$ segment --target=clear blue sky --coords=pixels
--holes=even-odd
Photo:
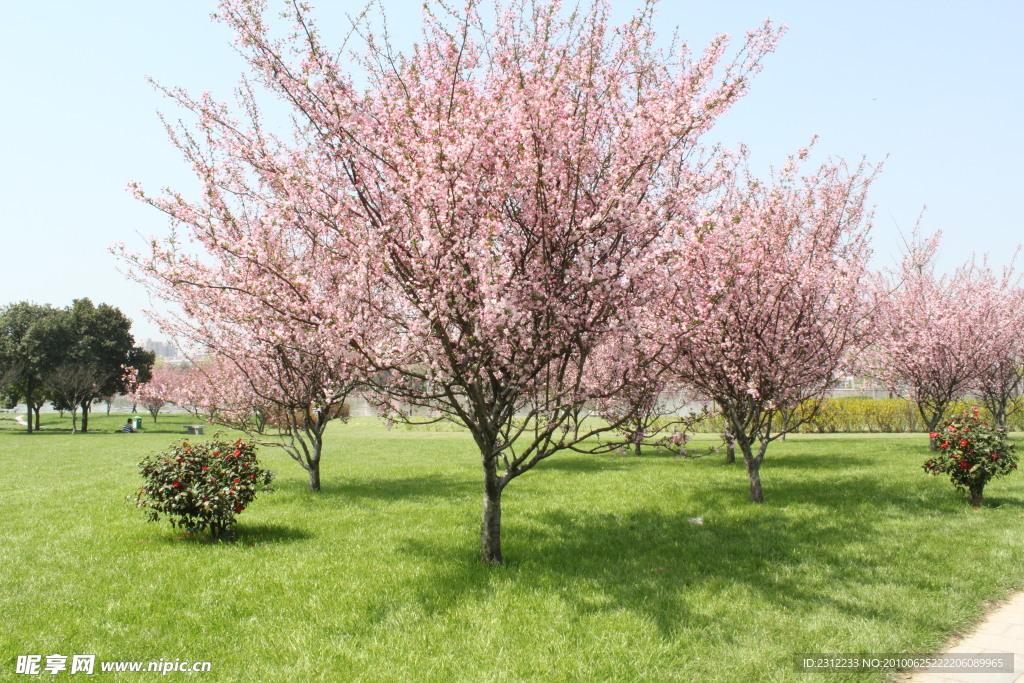
[[[740,36],[769,16],[791,29],[745,98],[720,123],[713,136],[727,144],[749,144],[757,166],[776,165],[818,133],[818,153],[877,161],[889,157],[871,196],[877,207],[875,235],[876,262],[890,263],[899,250],[899,229],[907,234],[924,204],[928,206],[923,225],[926,231],[943,230],[942,265],[950,268],[973,251],[989,253],[996,264],[1005,264],[1024,235],[1024,220],[1019,205],[1024,196],[1024,81],[1020,74],[1020,30],[1024,23],[1024,4],[1018,0],[984,0],[973,2],[875,0],[859,3],[783,0],[698,2],[663,0],[660,15],[667,34],[674,25],[692,46],[702,45],[718,31]],[[24,299],[61,306],[80,296],[116,305],[133,319],[137,338],[162,337],[141,313],[149,304],[143,290],[123,277],[107,248],[120,239],[139,249],[147,236],[163,234],[166,225],[158,212],[133,200],[123,188],[134,179],[153,191],[166,185],[187,191],[195,186],[156,118],[158,108],[175,117],[174,107],[151,89],[145,77],[227,98],[245,65],[231,47],[229,31],[208,19],[216,4],[205,0],[160,3],[119,0],[31,2],[0,0],[0,74],[2,150],[0,159],[0,242],[4,255],[0,306]],[[415,0],[385,0],[395,41],[407,45],[417,36],[421,3]],[[358,12],[362,2],[320,2],[316,14],[326,36],[341,36],[346,12]],[[639,0],[612,0],[618,17],[627,17]]]

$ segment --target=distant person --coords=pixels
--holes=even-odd
[[[127,422],[120,431],[124,433],[134,433],[137,431],[133,424],[133,420],[129,418]]]

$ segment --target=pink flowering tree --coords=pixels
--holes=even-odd
[[[178,195],[151,200],[178,223],[200,228],[194,237],[243,269],[254,258],[266,264],[269,312],[262,319],[276,340],[298,327],[330,339],[329,354],[365,371],[375,403],[395,418],[418,406],[466,424],[480,450],[484,498],[481,538],[482,560],[501,563],[501,495],[509,483],[560,450],[586,450],[588,438],[620,425],[586,418],[591,407],[656,374],[640,370],[664,352],[648,323],[651,300],[659,296],[663,261],[700,198],[718,183],[717,154],[701,152],[696,140],[739,98],[780,33],[768,25],[750,33],[734,59],[726,64],[727,37],[719,36],[696,58],[679,45],[655,50],[655,3],[649,2],[624,27],[609,26],[607,3],[596,3],[564,16],[559,3],[531,0],[493,4],[470,0],[458,14],[439,1],[426,3],[422,39],[409,54],[399,55],[361,24],[355,27],[366,49],[346,56],[364,71],[368,87],[357,88],[332,49],[324,47],[304,5],[292,1],[285,13],[296,30],[283,40],[270,35],[262,1],[225,0],[218,16],[232,27],[257,81],[282,98],[295,112],[294,139],[285,144],[266,131],[249,83],[240,89],[244,121],[210,98],[169,91],[199,122],[175,137],[205,184],[203,200],[193,203]],[[607,361],[602,350],[625,338],[637,352]],[[224,240],[219,234],[241,229],[249,238]],[[219,288],[230,309],[238,289]],[[170,260],[167,243],[153,261]],[[212,297],[208,303],[218,314],[225,304]],[[190,273],[167,281],[190,281]]]
[[[716,204],[710,206],[694,229],[693,247],[673,264],[678,271],[692,273],[701,286],[679,286],[662,317],[679,331],[680,349],[673,371],[695,394],[714,401],[725,418],[730,438],[742,454],[748,475],[751,501],[763,502],[760,468],[769,444],[814,415],[814,410],[796,409],[807,402],[819,402],[843,373],[866,338],[864,285],[869,254],[865,197],[873,173],[863,165],[849,171],[843,163],[827,163],[803,179],[797,176],[800,153],[768,184],[741,172]]]
[[[371,320],[339,289],[339,275],[354,267],[349,249],[339,245],[331,219],[319,213],[309,198],[286,185],[297,178],[298,168],[287,172],[287,178],[257,174],[252,167],[259,153],[244,144],[265,145],[264,154],[285,154],[274,141],[246,142],[222,134],[225,122],[203,117],[199,123],[207,144],[200,144],[194,135],[172,133],[175,141],[205,185],[205,201],[193,204],[180,195],[152,198],[136,187],[137,196],[169,215],[174,232],[164,240],[152,240],[150,254],[121,252],[135,278],[150,288],[154,296],[176,304],[181,314],[156,317],[163,331],[190,349],[196,358],[209,357],[214,363],[201,365],[194,372],[181,400],[209,412],[213,420],[245,431],[263,445],[280,446],[308,472],[311,491],[321,490],[320,466],[327,424],[347,414],[346,400],[364,380],[366,366],[351,345],[354,333],[384,339],[379,321]]]
[[[333,384],[339,372],[328,360],[278,349],[265,349],[266,355],[218,355],[201,362],[189,371],[187,380],[181,383],[175,398],[176,403],[191,405],[204,413],[211,422],[242,431],[260,445],[280,447],[305,469],[309,475],[311,491],[320,491],[320,470],[326,427],[333,420],[347,421],[349,413],[346,401],[353,389],[348,383]]]
[[[161,367],[153,369],[150,380],[141,384],[133,382],[129,395],[133,402],[143,405],[152,416],[154,423],[157,422],[159,412],[168,404],[175,403],[175,398],[184,379],[186,371],[180,368]]]
[[[916,230],[898,268],[880,274],[875,285],[879,302],[876,316],[878,331],[868,359],[873,374],[888,385],[890,390],[909,397],[916,405],[929,432],[932,451],[937,449],[936,430],[951,402],[964,396],[974,388],[1001,394],[1012,389],[1013,381],[1008,372],[1016,336],[1016,307],[1006,305],[1013,298],[1013,272],[1011,268],[998,277],[986,263],[972,259],[948,274],[936,272],[935,260],[940,238],[938,233],[929,238],[920,238]]]
[[[1011,268],[1005,271],[1002,278],[996,278],[987,264],[982,264],[979,275],[982,292],[986,292],[981,305],[989,309],[992,321],[1001,321],[997,328],[998,332],[992,340],[993,345],[988,364],[982,366],[974,384],[973,393],[980,397],[983,404],[991,415],[997,427],[1006,430],[1008,418],[1021,409],[1023,403],[1019,400],[1024,386],[1024,291],[1017,284]]]

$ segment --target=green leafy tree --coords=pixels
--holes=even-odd
[[[62,364],[90,368],[95,380],[89,390],[76,395],[82,416],[81,432],[88,431],[88,417],[92,404],[103,396],[125,392],[124,367],[133,367],[137,369],[140,377],[149,377],[156,355],[137,346],[130,331],[131,321],[118,308],[105,304],[94,305],[88,298],[76,299],[69,308],[64,310],[56,326],[62,329],[54,330],[54,336],[68,340]]]
[[[43,383],[42,376],[54,367],[59,344],[47,332],[54,318],[60,312],[47,305],[40,305],[27,302],[19,302],[0,309],[0,361],[6,377],[5,386],[5,403],[9,405],[24,399],[28,410],[27,431],[31,433],[39,428],[39,410],[47,398]]]

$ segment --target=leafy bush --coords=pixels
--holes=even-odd
[[[187,441],[172,446],[165,452],[146,457],[138,465],[145,482],[134,498],[135,506],[147,509],[151,521],[158,521],[162,515],[168,517],[172,525],[194,533],[209,529],[213,538],[220,537],[234,526],[235,519],[253,500],[259,490],[269,491],[274,472],[259,467],[255,444],[239,440],[232,443],[215,439],[193,444]]]
[[[983,419],[978,407],[961,412],[958,417],[944,422],[938,432],[932,432],[929,437],[938,441],[938,453],[927,460],[922,466],[926,472],[933,475],[948,474],[953,485],[959,490],[969,492],[972,505],[979,505],[982,501],[983,488],[992,478],[1008,474],[1018,467],[1013,444],[1009,443],[1003,430],[993,427],[988,420]]]

